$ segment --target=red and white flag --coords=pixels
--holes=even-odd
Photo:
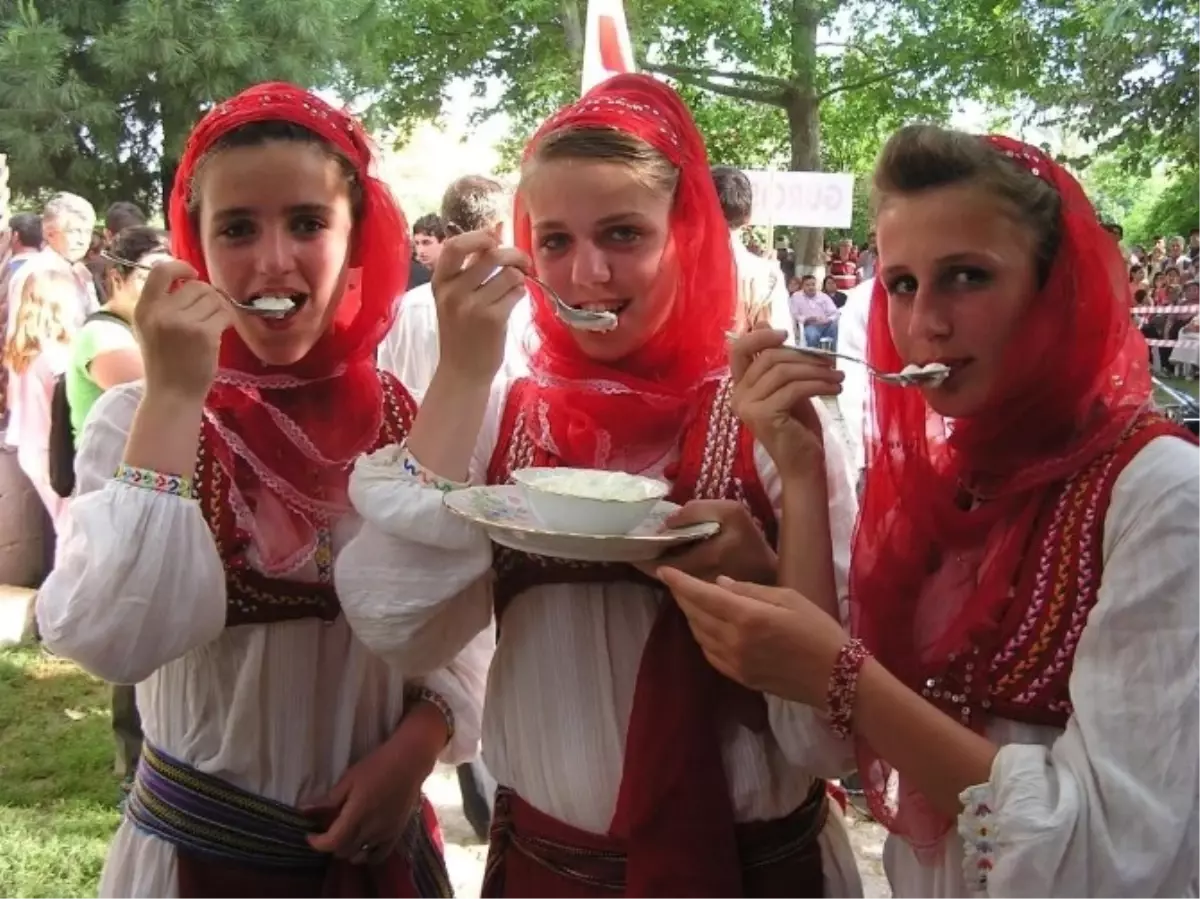
[[[587,14],[582,77],[582,94],[615,74],[636,71],[631,43],[622,0],[589,0]]]

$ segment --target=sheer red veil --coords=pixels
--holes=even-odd
[[[228,498],[240,529],[250,536],[265,573],[283,577],[305,563],[316,549],[317,531],[350,509],[346,488],[352,461],[375,443],[382,419],[382,389],[375,365],[375,350],[393,322],[395,301],[406,285],[409,255],[407,226],[387,187],[371,174],[372,151],[368,136],[353,118],[299,87],[284,83],[265,83],[253,87],[211,109],[191,132],[175,179],[169,213],[173,253],[208,277],[200,237],[189,209],[196,167],[220,138],[249,124],[270,121],[290,122],[312,132],[352,164],[364,197],[348,263],[347,285],[330,327],[306,356],[291,366],[269,366],[256,357],[232,328],[222,338],[218,375],[206,401],[205,414],[221,445],[210,448],[229,470],[233,485]]]
[[[529,143],[524,158],[530,159],[546,135],[566,129],[614,129],[635,136],[653,147],[680,170],[670,221],[669,263],[664,261],[661,285],[673,306],[665,323],[641,348],[615,365],[593,361],[583,354],[539,288],[532,286],[533,324],[541,344],[531,360],[533,387],[528,393],[525,420],[536,443],[571,466],[642,470],[657,461],[674,443],[693,408],[697,386],[727,370],[725,334],[733,320],[736,291],[728,231],[712,181],[704,143],[685,105],[670,87],[646,75],[618,75],[606,81],[547,120]],[[529,217],[518,193],[514,225],[516,246],[532,254],[532,235]]]
[[[929,409],[919,392],[875,383],[873,388],[876,437],[869,448],[865,491],[853,549],[851,600],[854,631],[890,671],[916,690],[967,648],[986,644],[1003,617],[1039,505],[1054,485],[1112,447],[1149,401],[1151,392],[1146,344],[1130,319],[1126,268],[1114,239],[1103,229],[1077,180],[1040,150],[1004,137],[987,137],[987,144],[1017,167],[1053,186],[1060,198],[1061,243],[1045,280],[1007,354],[1006,377],[984,412],[949,424]],[[874,817],[927,857],[951,825],[921,794],[896,786],[892,769],[860,740],[859,766]],[[930,627],[919,598],[937,560],[969,552],[983,559],[977,575],[951,589],[937,591],[938,625]],[[868,329],[868,360],[885,371],[903,367],[889,330],[887,291],[881,279],[875,283]],[[968,485],[986,500],[970,511],[961,507],[962,486]]]

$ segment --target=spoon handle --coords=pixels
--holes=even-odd
[[[151,273],[153,266],[143,263],[124,259],[116,256],[106,251],[101,251],[100,257],[115,264]],[[228,302],[239,308],[252,313],[270,317],[272,316],[248,304],[239,302],[235,300],[226,292],[214,287]]]

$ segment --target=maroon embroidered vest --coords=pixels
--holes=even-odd
[[[777,526],[771,502],[761,484],[754,461],[754,438],[735,416],[731,406],[732,381],[727,378],[707,384],[700,392],[699,411],[683,433],[678,461],[665,472],[674,484],[667,498],[680,506],[692,499],[732,499],[745,505],[773,547],[777,538]],[[630,565],[573,561],[536,556],[495,545],[493,567],[496,577],[494,593],[498,621],[514,597],[540,584],[630,581],[659,586]],[[509,484],[512,471],[531,466],[548,467],[558,466],[560,461],[534,444],[524,424],[524,398],[531,383],[524,379],[515,382],[509,391],[501,423],[500,435],[488,467],[488,484]]]
[[[972,725],[976,716],[997,717],[1028,723],[1064,727],[1073,711],[1068,684],[1081,634],[1098,599],[1103,569],[1104,524],[1115,482],[1126,466],[1151,440],[1164,435],[1179,436],[1196,443],[1194,435],[1157,414],[1147,413],[1136,420],[1118,444],[1049,493],[1035,526],[1030,546],[1000,626],[991,639],[958,656],[951,656],[945,672],[926,681],[921,694],[966,725]]]
[[[228,497],[233,462],[228,449],[215,435],[215,427],[205,418],[202,428],[195,478],[195,483],[199,504],[225,566],[227,598],[226,627],[308,618],[332,621],[340,615],[340,607],[332,579],[333,553],[328,533],[318,544],[314,559],[321,577],[319,583],[269,577],[248,567],[244,556],[251,539],[237,524]],[[391,374],[379,372],[383,388],[384,414],[378,437],[372,450],[400,442],[406,437],[416,413],[416,405],[407,391]]]

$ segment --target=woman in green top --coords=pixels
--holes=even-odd
[[[108,300],[98,313],[92,315],[72,339],[71,358],[65,373],[65,382],[73,440],[77,448],[84,424],[93,405],[108,388],[144,378],[142,356],[132,330],[133,314],[147,273],[142,269],[110,262],[105,273]],[[141,723],[136,704],[135,689],[132,685],[112,685],[112,724],[116,746],[115,772],[124,778],[123,789],[127,790],[137,765],[142,741]],[[108,251],[115,257],[130,262],[151,265],[169,258],[165,233],[151,227],[135,226],[123,230],[112,241]]]
[[[109,262],[106,273],[107,301],[101,311],[108,315],[94,314],[73,337],[70,360],[65,376],[67,397],[70,408],[72,433],[77,446],[85,422],[93,405],[108,387],[141,379],[144,375],[141,354],[131,328],[133,314],[146,274],[145,270]],[[115,237],[109,248],[112,255],[123,260],[150,265],[168,258],[166,236],[159,230],[151,227],[138,226],[125,229]]]

